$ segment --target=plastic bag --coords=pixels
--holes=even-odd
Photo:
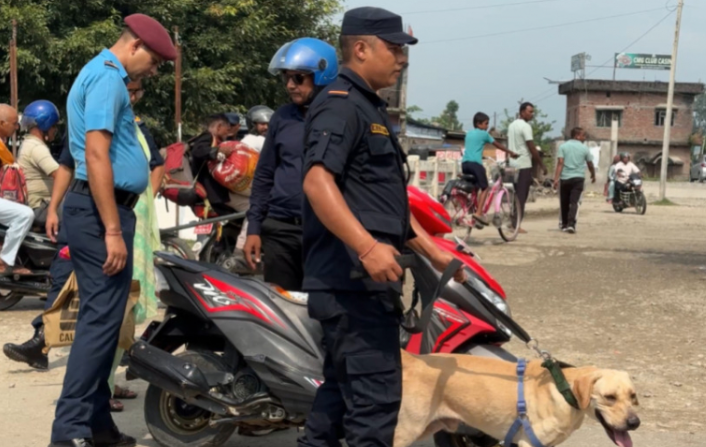
[[[231,141],[221,143],[220,148],[227,147],[232,149],[232,152],[225,160],[209,162],[209,170],[214,179],[220,184],[227,188],[234,193],[244,195],[249,195],[251,191],[252,183],[259,158],[258,151],[241,142]]]

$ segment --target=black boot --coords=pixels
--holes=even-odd
[[[104,432],[93,434],[94,447],[133,447],[137,445],[136,439],[132,437],[120,432],[118,428],[115,425],[112,429]]]
[[[3,346],[3,352],[11,360],[28,364],[30,367],[41,370],[48,370],[48,355],[43,352],[45,345],[44,332],[42,328],[35,333],[33,338],[19,345],[8,343]]]

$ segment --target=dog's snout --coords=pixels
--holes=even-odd
[[[628,430],[635,430],[640,426],[641,422],[638,416],[634,415],[631,415],[627,420],[627,426]]]

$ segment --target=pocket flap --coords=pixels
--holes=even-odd
[[[353,375],[362,375],[380,373],[393,371],[397,368],[394,357],[380,353],[366,353],[368,354],[349,355],[346,359],[346,373]]]
[[[398,218],[375,212],[359,212],[361,222],[365,229],[371,231],[400,236],[403,234],[403,228],[402,221]]]
[[[391,154],[395,153],[395,148],[390,139],[386,137],[379,136],[374,136],[372,137],[368,137],[368,143],[370,151],[373,156],[377,156]]]

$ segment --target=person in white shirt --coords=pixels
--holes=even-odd
[[[627,183],[631,175],[639,175],[641,170],[633,163],[631,161],[630,153],[623,152],[621,155],[621,161],[615,165],[616,180],[615,185],[615,192],[614,203],[620,203],[620,192],[624,190]]]
[[[521,217],[524,217],[525,205],[528,198],[533,179],[532,172],[533,160],[542,167],[545,177],[548,171],[534,142],[532,127],[529,123],[534,117],[534,105],[528,102],[520,104],[520,118],[511,123],[508,129],[508,141],[510,151],[519,155],[517,159],[511,160],[510,165],[520,171],[514,186],[517,195],[520,201],[521,211]],[[526,233],[526,231],[520,229],[520,233]]]

